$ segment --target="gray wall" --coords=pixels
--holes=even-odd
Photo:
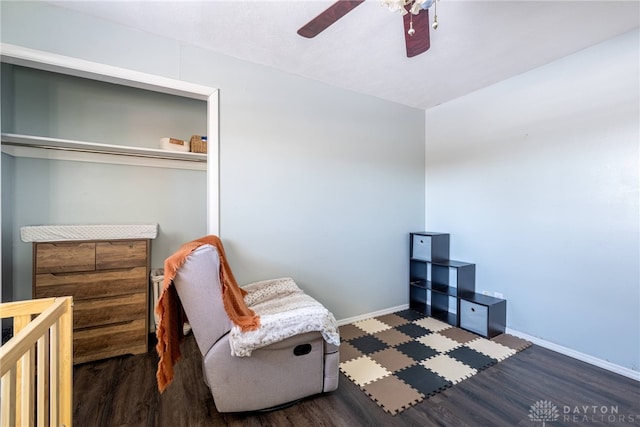
[[[14,191],[15,185],[14,180],[15,174],[14,161],[13,157],[2,154],[0,170],[1,174],[1,212],[2,217],[1,230],[2,234],[0,243],[2,248],[1,257],[2,255],[1,276],[0,283],[2,284],[1,289],[1,297],[3,302],[14,300],[13,293],[13,273],[14,269],[13,256],[14,222],[13,209],[10,208],[14,205]]]
[[[424,112],[339,89],[244,62],[41,3],[2,2],[2,41],[220,88],[220,232],[237,279],[242,283],[277,276],[292,276],[305,290],[325,303],[340,319],[407,303],[408,262],[408,233],[424,227]],[[194,215],[205,215],[178,200],[169,211],[187,221]],[[78,163],[73,166],[109,178],[121,172]],[[42,165],[20,165],[39,161],[18,159],[15,172],[34,170]],[[59,203],[64,182],[47,192],[49,200]],[[13,263],[29,262],[21,252]],[[70,165],[56,166],[55,176]],[[22,212],[15,216],[14,229],[21,220]],[[100,203],[101,197],[89,198],[89,203]],[[16,188],[16,197],[25,191]]]
[[[477,289],[502,292],[507,300],[507,327],[636,371],[640,369],[640,273],[638,143],[640,139],[639,34],[637,30],[427,111],[426,116],[426,224],[429,229],[451,232],[451,257],[477,263]]]

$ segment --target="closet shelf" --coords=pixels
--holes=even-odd
[[[2,152],[16,157],[53,158],[63,160],[88,161],[102,163],[129,164],[186,169],[206,170],[207,154],[184,152],[109,144],[27,135],[8,133],[1,133]]]

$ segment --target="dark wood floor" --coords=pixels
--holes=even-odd
[[[265,413],[219,414],[206,386],[202,380],[200,360],[195,341],[191,334],[183,345],[183,360],[178,364],[173,384],[160,396],[154,379],[158,358],[153,350],[148,355],[126,356],[76,366],[74,370],[74,426],[89,426],[297,426],[473,426],[541,426],[543,422],[533,422],[529,417],[531,407],[538,401],[549,401],[558,408],[559,418],[546,426],[621,426],[640,425],[640,383],[537,346],[532,347],[395,416],[388,415],[347,379],[341,375],[339,389],[334,392],[305,399],[288,408]]]

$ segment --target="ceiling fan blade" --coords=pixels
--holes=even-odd
[[[365,0],[339,0],[306,24],[297,31],[298,35],[308,38],[312,38],[316,36],[356,7],[361,4]]]
[[[410,13],[403,15],[404,25],[404,31],[407,57],[412,57],[425,52],[430,48],[430,36],[429,32],[430,28],[429,19],[429,12],[427,8],[426,10],[421,10],[417,15],[413,15],[413,28],[415,32],[412,37],[408,33],[410,27],[411,15]]]

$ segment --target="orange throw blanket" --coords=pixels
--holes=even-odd
[[[220,260],[220,281],[222,288],[223,301],[225,310],[231,321],[245,331],[258,329],[260,325],[259,317],[244,302],[245,291],[239,287],[227,262],[221,240],[217,236],[209,235],[185,244],[175,253],[165,260],[163,288],[158,300],[155,310],[160,320],[156,330],[157,340],[156,350],[160,358],[156,375],[159,390],[161,394],[171,382],[174,374],[174,366],[179,360],[181,356],[179,344],[184,339],[183,331],[184,317],[182,309],[173,281],[179,269],[193,251],[204,244],[209,244],[215,246],[218,252]]]

